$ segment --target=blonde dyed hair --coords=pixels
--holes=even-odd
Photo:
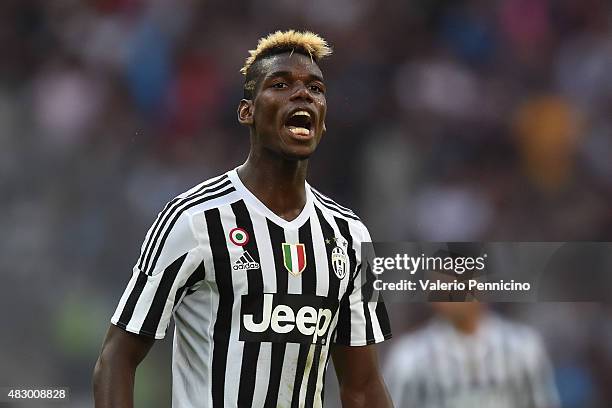
[[[302,31],[289,30],[287,31],[277,31],[259,39],[256,49],[249,50],[249,55],[240,71],[242,74],[247,75],[251,66],[259,59],[271,55],[285,51],[307,53],[315,63],[332,54],[332,50],[324,38],[318,35],[309,31]]]

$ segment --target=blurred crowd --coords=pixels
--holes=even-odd
[[[168,199],[201,181],[241,164],[248,153],[248,131],[237,124],[236,107],[242,95],[241,65],[258,38],[278,28],[309,29],[320,33],[334,46],[334,55],[322,64],[328,88],[328,132],[311,163],[309,181],[342,204],[351,207],[365,220],[375,240],[612,241],[612,20],[612,3],[606,0],[421,0],[407,1],[343,0],[329,1],[251,0],[243,2],[183,0],[3,0],[0,4],[0,228],[8,234],[0,241],[1,311],[4,327],[0,336],[0,385],[64,384],[73,387],[73,400],[89,406],[89,378],[108,320],[130,275],[147,228]],[[549,345],[564,407],[608,407],[612,405],[612,310],[594,304],[508,305],[498,307],[504,314],[528,323],[540,331]],[[169,388],[169,354],[159,354],[142,368],[140,398],[153,408],[162,389]],[[428,314],[423,307],[391,306],[396,334],[412,328]]]

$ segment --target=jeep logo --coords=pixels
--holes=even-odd
[[[332,320],[338,305],[337,300],[313,295],[265,294],[261,295],[242,295],[240,340],[262,342],[266,341],[275,342],[287,342],[321,344],[325,344]]]

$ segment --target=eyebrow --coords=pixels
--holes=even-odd
[[[292,71],[276,71],[266,76],[266,79],[278,77],[288,77],[292,75]],[[323,83],[324,83],[324,81],[322,77],[318,75],[314,74],[308,74],[309,79],[319,81]]]

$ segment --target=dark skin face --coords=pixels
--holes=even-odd
[[[317,64],[311,61],[310,57],[296,53],[284,53],[269,57],[261,61],[263,73],[258,82],[253,100],[242,99],[238,108],[238,118],[240,123],[250,127],[251,137],[251,150],[250,157],[275,156],[284,160],[303,160],[308,158],[315,150],[324,132],[324,125],[326,110],[325,86],[322,73]],[[291,114],[298,110],[305,110],[311,115],[308,135],[294,135],[287,126]]]

